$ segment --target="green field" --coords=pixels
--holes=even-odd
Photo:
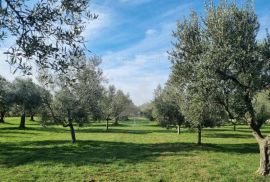
[[[27,121],[26,125],[28,128],[24,130],[18,130],[19,118],[7,118],[6,123],[0,125],[0,181],[48,181],[52,182],[57,181],[124,181],[154,181],[158,182],[165,181],[241,181],[245,182],[250,181],[270,181],[270,177],[265,177],[254,175],[259,163],[259,157],[257,145],[247,126],[238,126],[237,131],[234,133],[232,126],[210,129],[204,129],[203,134],[203,146],[198,146],[195,144],[197,139],[196,134],[183,129],[181,134],[177,135],[174,130],[167,130],[145,120],[139,120],[122,123],[121,126],[111,128],[109,132],[105,132],[105,124],[101,123],[93,124],[86,127],[76,127],[76,132],[78,141],[75,145],[70,143],[70,135],[69,130],[60,126],[49,126],[46,128],[41,127],[39,123]],[[270,131],[270,127],[266,127],[262,130]]]

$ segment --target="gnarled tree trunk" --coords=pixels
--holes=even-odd
[[[257,174],[264,175],[269,175],[270,169],[269,159],[270,151],[270,136],[268,136],[264,138],[259,138],[256,136],[255,136],[259,145],[260,155],[260,165],[257,171]],[[256,135],[255,133],[254,135]]]
[[[245,102],[247,106],[249,114],[250,114],[250,126],[253,131],[253,134],[259,146],[260,154],[260,165],[256,173],[260,175],[269,175],[270,171],[269,154],[270,156],[270,136],[268,136],[264,137],[261,133],[260,128],[262,124],[257,122],[256,120],[255,113],[252,103],[252,100],[250,96],[249,91],[245,96]]]

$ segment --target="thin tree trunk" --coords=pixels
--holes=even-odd
[[[24,111],[23,114],[21,116],[20,124],[19,128],[21,129],[25,129],[25,119],[26,121],[25,116],[26,118],[25,113]]]
[[[30,121],[34,121],[34,114],[31,108],[30,110]]]
[[[60,120],[56,117],[54,112],[50,104],[49,103],[45,103],[49,109],[53,119],[56,124],[59,124],[60,122]]]
[[[34,114],[31,113],[30,116],[30,121],[35,121],[34,118]]]
[[[177,132],[179,136],[180,133],[180,125],[178,123],[177,128]]]
[[[71,135],[72,143],[75,143],[76,141],[75,131],[72,123],[69,124]]]
[[[198,140],[197,144],[200,145],[202,144],[201,140],[201,136],[202,128],[200,124],[198,127]]]
[[[236,124],[232,124],[234,125],[234,131],[236,131]]]
[[[68,125],[70,128],[71,135],[72,143],[75,143],[76,141],[75,131],[72,123],[71,113],[69,109],[68,112],[68,122],[69,124]]]
[[[119,121],[118,123],[119,118],[117,116],[115,119],[114,125],[117,125],[115,126],[119,125]]]
[[[1,112],[0,115],[0,123],[4,123],[5,121],[4,122],[5,112]]]
[[[109,129],[109,119],[107,117],[106,122],[106,131],[110,130]]]

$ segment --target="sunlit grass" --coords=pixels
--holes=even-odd
[[[117,127],[110,127],[109,133],[105,131],[105,123],[92,124],[86,127],[76,127],[77,143],[71,145],[69,129],[58,126],[49,126],[44,128],[37,122],[33,122],[27,121],[25,130],[18,130],[19,118],[7,118],[6,123],[0,125],[0,181],[120,181],[206,181],[270,181],[270,178],[254,175],[259,163],[258,147],[247,126],[238,126],[237,131],[235,133],[232,126],[210,129],[204,129],[203,134],[203,146],[196,146],[197,134],[190,132],[186,129],[182,129],[182,133],[179,136],[174,129],[168,130],[158,127],[154,123],[141,119],[132,119],[128,122],[122,123]],[[270,131],[270,127],[265,127],[263,131]]]

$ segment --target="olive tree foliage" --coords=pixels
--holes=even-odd
[[[9,110],[12,104],[12,96],[11,87],[11,83],[6,80],[5,78],[0,75],[0,123],[4,123],[4,119],[5,115]]]
[[[177,92],[176,93],[177,90],[172,86],[168,84],[163,89],[159,84],[155,91],[155,97],[153,102],[155,107],[155,117],[161,126],[169,128],[172,125],[178,128],[177,129],[178,134],[180,134],[180,127],[184,122],[184,117],[182,113],[181,112],[181,103],[182,105],[181,99],[182,99],[180,95],[180,98]]]
[[[222,86],[215,90],[217,91],[212,95],[217,104],[218,104],[223,108],[226,113],[228,122],[232,124],[233,124],[234,130],[235,132],[236,128],[236,125],[242,123],[246,123],[245,112],[246,112],[244,108],[245,108],[245,104],[243,101],[243,99],[238,99],[244,96],[240,94],[234,90],[233,89],[228,83],[227,86]],[[223,84],[227,84],[225,83],[221,82]]]
[[[215,93],[216,83],[212,76],[212,72],[207,70],[206,60],[204,55],[207,50],[207,40],[204,36],[204,33],[201,27],[198,17],[195,12],[192,12],[190,18],[178,23],[177,28],[173,35],[176,39],[174,45],[174,49],[170,54],[170,58],[172,62],[172,70],[171,83],[182,93],[183,107],[182,109],[187,123],[193,128],[197,128],[198,134],[198,144],[201,144],[201,133],[203,127],[211,127],[217,125],[223,120],[219,115],[223,110],[214,102],[212,95]]]
[[[58,91],[56,92],[52,111],[51,109],[51,114],[56,122],[63,124],[64,127],[69,127],[71,133],[72,143],[75,143],[76,139],[74,127],[74,123],[78,123],[80,126],[84,123],[88,121],[89,117],[95,120],[100,119],[101,115],[101,101],[103,90],[102,83],[103,79],[102,72],[99,66],[101,62],[99,58],[95,57],[88,59],[81,59],[80,64],[82,65],[81,69],[74,71],[68,72],[69,78],[74,80],[71,85],[66,76],[62,77],[58,77],[57,84],[60,87]]]
[[[26,112],[28,111],[30,114],[30,116],[33,116],[34,109],[35,110],[41,106],[42,102],[41,94],[40,91],[40,87],[34,83],[33,82],[31,79],[21,79],[17,78],[12,82],[13,102],[16,104],[20,106],[22,114],[21,115],[20,128],[23,129],[25,128],[25,124]]]
[[[53,106],[53,98],[54,100],[52,93],[45,87],[41,87],[40,90],[42,102],[42,105],[39,107],[38,112],[39,116],[40,114],[40,121],[43,127],[46,127],[48,123],[53,124],[59,124],[59,121],[57,117],[56,118],[56,113]]]
[[[100,65],[102,61],[99,57],[94,56],[89,59],[82,59],[82,68],[75,72],[74,77],[75,75],[75,83],[71,86],[74,90],[74,94],[78,97],[81,105],[85,108],[86,108],[88,114],[91,115],[93,120],[99,120],[102,118],[101,103],[103,95],[103,92],[104,88],[102,84],[104,81],[103,73],[100,67]]]
[[[268,34],[264,41],[258,42],[256,38],[259,30],[259,23],[254,10],[254,6],[249,0],[243,5],[239,6],[234,2],[229,2],[225,0],[216,5],[212,1],[206,4],[206,15],[200,19],[194,15],[189,19],[179,24],[178,29],[175,35],[177,39],[174,50],[171,54],[171,58],[173,63],[173,73],[176,79],[181,83],[186,80],[185,89],[189,94],[189,87],[194,86],[194,93],[199,97],[193,97],[200,107],[204,108],[205,103],[221,105],[223,109],[231,112],[233,117],[244,118],[251,129],[259,145],[260,151],[260,166],[257,172],[263,175],[269,174],[270,170],[269,164],[270,138],[263,135],[260,129],[264,122],[264,119],[258,119],[255,105],[257,94],[269,88],[270,82],[270,37]],[[224,92],[226,96],[216,99],[216,93]],[[203,101],[207,93],[208,98],[213,101],[209,102]],[[198,77],[195,75],[203,75],[203,77]],[[202,84],[193,85],[194,82]],[[193,108],[199,108],[194,104]]]
[[[123,117],[127,117],[129,115],[133,114],[135,107],[128,94],[123,94],[125,93],[121,90],[117,89],[114,85],[110,85],[106,90],[106,87],[103,91],[103,94],[101,102],[102,114],[102,119],[105,119],[107,122],[106,127],[108,131],[109,124],[109,121],[114,119],[114,125],[119,125],[118,121]]]
[[[82,119],[84,116],[84,114],[82,115],[79,114],[81,113],[83,108],[81,108],[79,101],[79,99],[71,92],[70,88],[64,87],[66,88],[63,88],[55,94],[54,106],[54,110],[55,110],[57,115],[55,116],[59,122],[61,122],[64,127],[68,127],[70,128],[71,138],[72,143],[76,143],[76,139],[74,127],[74,121],[78,121],[78,119]],[[82,118],[79,117],[82,116]]]
[[[90,19],[96,19],[97,16],[89,11],[89,0],[76,0],[72,1],[68,0],[36,0],[32,1],[26,0],[20,0],[16,1],[10,0],[0,0],[0,37],[2,40],[9,39],[15,40],[5,53],[9,56],[7,61],[16,69],[20,69],[24,74],[31,74],[32,65],[37,65],[38,69],[48,69],[56,72],[65,73],[68,68],[78,66],[76,61],[71,57],[76,57],[84,54],[85,50],[84,43],[84,37],[81,35]],[[47,72],[42,72],[47,76]]]
[[[269,120],[270,122],[270,90],[266,90],[257,94],[254,98],[254,105],[256,116],[256,121],[257,119],[260,123],[264,123]]]
[[[154,121],[156,119],[155,116],[155,109],[153,101],[146,103],[140,106],[139,105],[140,115],[145,117],[151,121]]]
[[[121,116],[121,115],[125,110],[132,102],[128,94],[126,94],[121,90],[117,90],[113,99],[112,104],[112,115],[114,119],[114,125],[119,125],[119,122],[118,122]]]
[[[116,93],[116,89],[114,85],[111,85],[107,88],[109,89],[104,89],[104,91],[101,104],[103,119],[107,120],[106,121],[106,131],[110,130],[109,129],[109,121],[113,119],[113,106]]]

